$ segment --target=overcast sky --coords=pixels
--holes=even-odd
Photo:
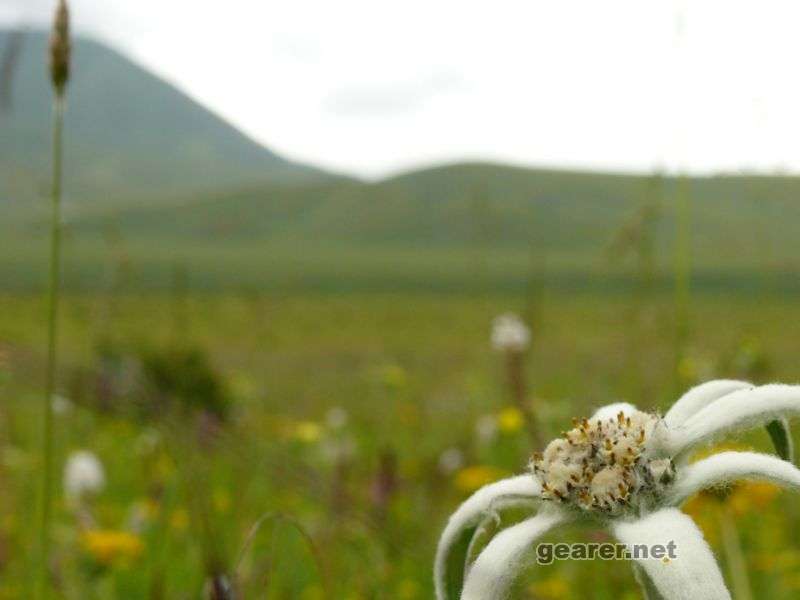
[[[800,88],[796,71],[800,54],[800,3],[795,1],[567,0],[497,0],[477,2],[466,0],[281,0],[71,0],[78,28],[106,41],[175,84],[271,148],[289,157],[372,178],[425,164],[466,159],[500,160],[523,164],[623,170],[688,169],[696,171],[800,169]],[[48,18],[54,0],[0,0],[0,24]]]

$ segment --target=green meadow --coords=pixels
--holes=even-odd
[[[793,381],[796,376],[795,346],[800,332],[793,297],[702,293],[694,298],[691,311],[692,337],[675,375],[672,296],[592,291],[561,292],[542,287],[533,294],[408,291],[134,293],[73,292],[64,299],[59,388],[70,403],[56,418],[58,464],[72,450],[89,447],[105,465],[108,486],[91,501],[97,530],[131,532],[137,543],[104,551],[91,546],[73,525],[75,516],[61,494],[58,501],[55,560],[59,591],[67,598],[197,598],[212,568],[237,575],[245,597],[292,598],[428,598],[432,596],[431,567],[436,538],[449,512],[477,485],[524,468],[532,448],[524,430],[510,418],[502,360],[488,345],[489,324],[496,314],[513,309],[527,316],[533,328],[533,344],[524,362],[532,400],[548,437],[603,403],[625,398],[651,410],[668,406],[678,390],[710,377],[732,376]],[[0,541],[4,549],[2,598],[28,598],[26,570],[31,550],[39,453],[40,376],[44,358],[43,300],[37,293],[3,294],[0,299],[2,353],[4,517]],[[144,416],[130,408],[137,396],[124,381],[134,377],[144,348],[151,352],[191,347],[205,352],[233,404],[218,432],[204,434],[202,425],[169,408]],[[800,513],[789,492],[761,492],[740,498],[737,519],[755,597],[795,598],[800,554],[790,533],[800,525]],[[627,563],[563,563],[533,569],[520,585],[520,598],[639,597]],[[713,498],[693,508],[714,548],[724,557]],[[565,539],[596,540],[606,535],[589,527],[574,527]],[[260,517],[280,514],[284,519],[268,518],[240,558],[248,534]],[[442,454],[456,448],[462,461],[453,469],[442,466]],[[758,431],[743,442],[768,451],[769,437]],[[487,419],[498,425],[491,437],[479,432]],[[122,361],[109,363],[107,348],[113,347]]]

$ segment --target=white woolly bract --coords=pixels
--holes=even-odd
[[[687,420],[683,426],[671,430],[669,443],[671,454],[676,455],[686,451],[700,444],[708,442],[724,434],[733,433],[748,429],[782,417],[791,416],[800,413],[800,386],[772,384],[733,392],[722,397],[699,411]]]
[[[95,494],[101,491],[105,485],[105,476],[102,464],[94,454],[88,451],[82,450],[71,453],[67,461],[64,469],[64,479],[63,483],[66,496],[71,500],[75,500],[89,494]]]
[[[668,562],[654,559],[642,560],[638,562],[664,600],[729,600],[730,596],[714,557],[700,530],[688,516],[674,508],[666,508],[637,520],[627,521],[613,521],[611,527],[613,534],[623,543],[630,547],[642,544],[650,546],[659,544],[665,546],[674,541],[676,558]]]
[[[476,492],[459,507],[449,519],[439,541],[434,566],[434,579],[436,594],[439,600],[445,599],[445,589],[447,557],[453,545],[458,539],[464,529],[475,525],[483,519],[489,510],[495,507],[509,497],[525,497],[534,498],[539,497],[541,490],[539,481],[529,473],[496,482],[483,487]]]
[[[670,495],[670,503],[678,504],[697,492],[707,488],[724,485],[740,480],[762,480],[793,488],[800,488],[800,470],[790,463],[770,455],[748,452],[723,452],[684,467],[680,472]]]
[[[502,600],[507,597],[510,588],[519,572],[525,565],[525,559],[533,543],[555,526],[567,520],[565,513],[552,509],[541,512],[537,515],[505,530],[496,535],[479,556],[469,570],[462,591],[461,600]]]
[[[668,427],[681,426],[687,419],[712,402],[735,391],[754,388],[753,384],[744,381],[732,380],[715,380],[698,385],[692,388],[676,401],[664,416],[664,420]]]

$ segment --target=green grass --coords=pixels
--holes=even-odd
[[[492,317],[508,308],[535,315],[533,348],[526,365],[546,433],[555,436],[571,419],[609,401],[626,398],[645,408],[667,407],[671,400],[673,312],[668,293],[645,299],[622,293],[562,292],[546,289],[533,306],[522,294],[392,292],[190,294],[187,298],[149,292],[70,294],[63,300],[63,361],[60,389],[79,405],[70,414],[58,417],[57,455],[62,459],[73,448],[90,448],[100,456],[108,470],[109,486],[93,507],[102,527],[126,529],[136,506],[155,506],[140,533],[145,552],[131,563],[100,568],[80,545],[72,515],[61,501],[56,512],[56,557],[66,598],[152,598],[160,585],[166,598],[197,598],[205,577],[203,545],[213,545],[223,566],[232,564],[250,527],[264,512],[281,511],[296,517],[318,546],[336,598],[430,598],[432,555],[438,531],[464,494],[436,466],[441,451],[455,445],[463,450],[468,464],[489,465],[504,473],[522,469],[529,451],[524,433],[504,434],[487,447],[475,443],[475,419],[507,405],[501,361],[488,347],[488,330]],[[199,449],[189,426],[168,419],[147,423],[89,409],[92,392],[73,384],[78,373],[97,364],[96,343],[110,338],[123,347],[168,347],[178,328],[184,343],[206,349],[236,397],[234,416],[214,446]],[[31,523],[38,461],[37,404],[44,358],[44,303],[39,295],[0,295],[2,481],[0,547],[15,549],[0,558],[1,598],[28,598],[28,559],[35,543]],[[700,292],[693,297],[692,322],[696,324],[682,372],[685,378],[742,375],[743,353],[758,354],[762,376],[791,382],[797,379],[794,352],[800,329],[793,299],[782,295],[758,297]],[[796,562],[800,549],[788,533],[800,526],[800,509],[790,493],[782,493],[766,511],[754,507],[737,517],[756,597],[792,598],[797,594]],[[264,527],[244,563],[251,592],[264,589],[267,573],[272,598],[324,598],[309,547],[290,526]],[[556,598],[637,598],[634,580],[626,564],[563,563],[530,572],[519,597]],[[320,441],[305,442],[286,434],[298,422],[324,423],[327,410],[344,406],[351,417],[345,434],[354,438],[354,452],[346,481],[347,501],[337,508],[331,499],[336,475]],[[397,455],[399,485],[384,514],[370,493],[381,453],[389,449]],[[770,448],[767,435],[759,431],[746,439],[763,450]],[[571,540],[597,536],[592,530],[577,528],[566,534]],[[154,429],[162,443],[153,450],[146,442]],[[708,534],[718,553],[722,547],[713,529]]]

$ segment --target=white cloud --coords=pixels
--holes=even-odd
[[[376,176],[430,161],[483,157],[520,163],[645,170],[657,165],[698,170],[800,168],[800,92],[791,75],[800,44],[794,30],[800,16],[800,7],[791,1],[670,3],[656,0],[563,1],[497,0],[493,3],[417,0],[402,2],[299,0],[293,2],[230,0],[224,3],[182,0],[72,0],[73,11],[80,26],[128,52],[281,153],[329,167]],[[51,3],[38,0],[5,0],[0,19],[47,19]]]

